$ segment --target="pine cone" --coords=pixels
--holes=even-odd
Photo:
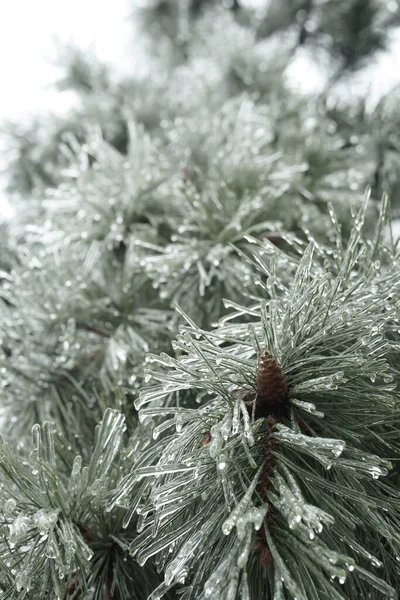
[[[287,382],[286,377],[281,368],[274,357],[266,351],[259,360],[256,378],[256,387],[260,404],[275,405],[284,403],[287,396]]]

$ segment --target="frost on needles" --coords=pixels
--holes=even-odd
[[[400,172],[397,91],[373,106],[366,100],[337,95],[359,66],[387,43],[388,28],[400,23],[400,7],[394,0],[272,0],[255,9],[248,0],[150,0],[141,2],[135,16],[144,36],[148,71],[145,77],[134,69],[120,80],[113,71],[79,53],[71,54],[60,88],[73,88],[81,102],[66,115],[37,120],[28,128],[10,127],[13,149],[9,172],[16,218],[1,226],[0,316],[0,402],[4,439],[0,444],[0,600],[207,600],[379,600],[396,598],[399,582],[399,251],[391,235],[390,211],[385,190],[389,191],[395,216],[399,214]],[[322,94],[299,95],[286,77],[303,51],[327,55],[327,86]],[[366,184],[372,185],[371,200],[362,201]]]
[[[321,599],[395,598],[400,550],[398,478],[390,462],[398,456],[399,399],[396,391],[399,317],[399,253],[391,238],[388,202],[384,196],[374,239],[362,236],[368,198],[354,218],[349,240],[343,239],[335,214],[331,206],[333,247],[281,232],[286,247],[252,237],[246,239],[253,251],[239,255],[254,273],[258,290],[247,307],[227,301],[228,313],[213,330],[198,328],[188,316],[173,344],[174,354],[148,355],[148,379],[154,384],[144,386],[138,400],[139,422],[128,427],[122,412],[107,408],[92,441],[70,439],[58,424],[34,425],[32,449],[28,456],[21,446],[16,452],[3,440],[0,449],[2,524],[0,581],[3,597],[15,600],[33,598],[150,598],[293,599]]]
[[[189,319],[174,343],[175,356],[148,356],[148,362],[162,365],[158,370],[149,366],[149,378],[158,382],[144,390],[136,404],[141,422],[154,421],[154,443],[142,465],[120,485],[114,501],[117,506],[125,497],[137,503],[130,489],[140,483],[138,533],[129,550],[142,566],[153,557],[164,573],[164,580],[150,598],[157,599],[178,584],[183,598],[241,598],[354,599],[367,597],[371,590],[395,599],[400,537],[397,481],[386,477],[399,450],[397,431],[400,406],[391,362],[398,349],[398,251],[389,239],[386,243],[387,202],[384,198],[375,240],[364,240],[361,234],[366,203],[356,217],[348,243],[343,243],[333,210],[332,217],[336,230],[336,250],[312,242],[303,249],[287,253],[268,242],[254,241],[253,264],[257,266],[260,291],[250,310],[239,306],[212,331],[201,330]],[[279,365],[278,379],[271,366],[263,372],[264,385],[279,385],[279,377],[285,376],[288,390],[280,398],[263,396],[258,375],[266,353]]]
[[[71,447],[49,421],[32,429],[33,442],[28,461],[16,455],[3,440],[0,447],[0,460],[3,477],[1,525],[2,529],[0,575],[2,598],[19,599],[38,598],[112,598],[119,597],[140,600],[151,592],[158,577],[154,568],[141,569],[137,563],[129,558],[129,546],[136,537],[136,521],[127,527],[123,525],[126,510],[118,509],[108,513],[108,500],[122,474],[128,472],[131,464],[133,447],[127,448],[124,439],[126,430],[125,417],[119,411],[107,409],[96,431],[90,459],[79,455],[71,456]]]

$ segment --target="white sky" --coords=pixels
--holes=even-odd
[[[52,83],[60,76],[55,64],[58,53],[56,42],[68,43],[83,48],[92,48],[99,57],[116,65],[123,64],[133,28],[127,19],[133,4],[130,0],[0,0],[0,123],[5,120],[23,121],[48,110],[63,111],[71,105],[72,98],[68,92],[60,93],[53,89]],[[8,217],[11,213],[10,205],[4,191],[6,175],[0,175],[0,216]],[[0,157],[0,171],[4,170],[4,160]],[[2,146],[0,137],[0,151]]]
[[[4,118],[23,118],[28,114],[34,114],[50,105],[54,108],[54,102],[63,102],[59,95],[49,88],[57,73],[56,69],[50,64],[58,57],[54,41],[70,42],[80,47],[86,48],[93,46],[100,57],[118,64],[123,56],[129,32],[129,25],[126,18],[132,4],[127,0],[0,0],[0,120]]]

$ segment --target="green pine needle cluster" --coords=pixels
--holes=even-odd
[[[136,481],[147,480],[140,510],[142,531],[133,546],[139,565],[155,554],[165,573],[164,583],[158,587],[159,598],[171,584],[184,581],[189,573],[196,573],[182,597],[257,598],[361,598],[367,584],[394,599],[396,592],[400,535],[398,487],[383,479],[392,467],[388,457],[396,459],[400,448],[396,439],[400,408],[395,379],[387,357],[397,351],[397,342],[388,342],[388,334],[399,325],[397,306],[399,280],[396,247],[381,240],[388,207],[384,202],[375,240],[362,240],[363,211],[358,214],[348,243],[344,245],[339,234],[335,255],[328,248],[311,243],[298,258],[259,243],[253,259],[258,266],[260,293],[250,312],[239,308],[212,332],[201,330],[189,321],[173,344],[178,358],[149,355],[148,360],[174,369],[148,372],[161,383],[144,390],[136,404],[141,420],[167,418],[153,432],[158,445],[158,455],[152,450],[153,464],[135,470]],[[245,392],[255,390],[257,362],[266,350],[275,357],[288,379],[288,410],[266,434],[264,419],[257,419],[244,402]],[[271,510],[271,524],[265,531],[273,561],[267,577],[254,552],[254,531],[266,526],[264,517]],[[265,452],[265,435],[274,437],[272,488],[266,504],[256,487],[271,456]],[[199,405],[197,409],[175,400],[178,390],[196,389]],[[130,493],[128,480],[122,483],[123,494]],[[287,281],[287,266],[294,275]],[[381,291],[371,295],[371,286]]]

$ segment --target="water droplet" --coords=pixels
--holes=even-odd
[[[11,498],[7,500],[4,505],[4,510],[6,514],[7,515],[11,514],[14,510],[16,508],[17,504],[16,500],[13,498]]]
[[[52,510],[41,509],[34,514],[33,519],[34,524],[39,530],[41,534],[48,532],[56,523],[58,519],[58,511]]]
[[[220,470],[224,470],[226,467],[227,463],[225,455],[221,455],[218,462],[218,469]]]

